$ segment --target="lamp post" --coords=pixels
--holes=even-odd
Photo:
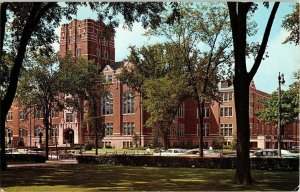
[[[69,134],[69,141],[71,147],[72,141],[72,131],[70,129]]]
[[[280,73],[279,71],[278,82],[279,86],[278,91],[278,156],[281,157],[281,84],[284,84],[285,82],[284,78],[284,74],[280,74]]]
[[[39,131],[39,143],[42,144],[42,138],[43,134],[41,128]]]

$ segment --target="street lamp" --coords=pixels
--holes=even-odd
[[[39,131],[39,143],[42,144],[42,138],[43,134],[41,128]]]
[[[284,84],[285,82],[284,78],[284,74],[280,74],[280,73],[279,71],[278,82],[279,86],[278,91],[278,156],[281,157],[281,84]]]
[[[8,143],[10,146],[11,142],[11,130],[9,128],[8,132],[8,136],[9,138]]]

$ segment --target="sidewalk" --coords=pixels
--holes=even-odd
[[[46,163],[30,163],[14,164],[9,164],[8,167],[38,167],[36,166],[45,167],[52,166],[67,165],[78,164],[77,160],[75,159],[68,159],[66,160],[60,160],[58,161],[54,160],[50,161],[46,161]]]

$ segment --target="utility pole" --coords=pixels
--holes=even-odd
[[[284,84],[285,82],[284,78],[284,74],[280,74],[280,73],[279,71],[278,81],[279,85],[278,92],[278,156],[281,157],[281,84]]]

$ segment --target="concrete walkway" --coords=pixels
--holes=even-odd
[[[8,167],[34,167],[41,166],[45,167],[52,166],[67,165],[78,164],[78,163],[76,159],[67,159],[65,160],[61,160],[55,161],[57,160],[53,161],[55,160],[49,161],[44,162],[46,163],[30,163],[14,164],[8,164]]]

